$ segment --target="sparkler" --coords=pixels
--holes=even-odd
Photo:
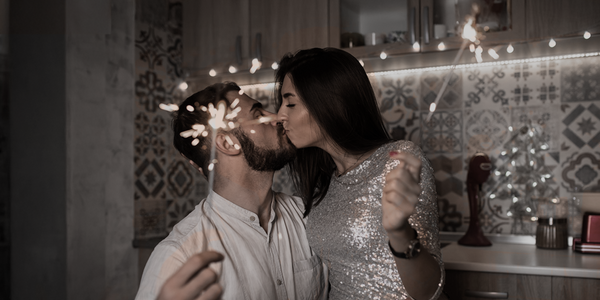
[[[186,106],[186,110],[193,112],[198,110],[209,114],[208,125],[198,124],[194,124],[191,129],[181,132],[180,136],[184,138],[193,138],[191,142],[192,146],[196,146],[200,143],[199,136],[206,137],[211,134],[211,143],[210,156],[208,170],[209,191],[213,190],[214,178],[214,173],[215,165],[219,162],[216,158],[216,142],[217,132],[220,130],[228,131],[238,127],[242,124],[259,124],[271,122],[273,117],[261,117],[257,119],[252,119],[242,122],[237,122],[236,119],[242,108],[237,105],[241,102],[237,97],[228,108],[225,101],[218,101],[216,107],[211,103],[206,106],[195,107],[191,105]],[[163,110],[170,112],[176,111],[180,108],[175,104],[161,104],[158,106]],[[236,149],[241,149],[240,145],[234,143],[230,137],[226,136],[226,141]],[[240,89],[239,96],[243,95],[244,91]],[[255,134],[254,129],[249,132]]]

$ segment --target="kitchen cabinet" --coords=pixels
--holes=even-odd
[[[446,270],[446,282],[444,290],[450,299],[517,299],[521,300],[534,299],[554,300],[575,299],[592,299],[600,293],[600,279],[580,278],[553,276],[479,272],[469,271]]]
[[[358,57],[373,55],[384,51],[388,54],[398,54],[439,51],[438,46],[443,42],[446,49],[458,49],[462,43],[459,25],[464,23],[466,15],[471,14],[472,3],[478,3],[480,7],[480,13],[478,17],[479,24],[487,29],[485,36],[486,43],[501,43],[509,41],[520,41],[526,39],[525,22],[525,0],[501,0],[487,1],[459,0],[455,1],[435,0],[385,0],[374,2],[366,0],[330,0],[334,6],[339,6],[338,10],[331,9],[330,20],[339,19],[340,25],[341,47]],[[364,44],[356,41],[358,34],[350,33],[359,33],[365,36]],[[348,41],[349,37],[355,37],[351,48]],[[420,44],[418,48],[412,47],[416,41]],[[383,43],[384,35],[390,43]]]
[[[183,0],[183,66],[192,77],[206,75],[210,69],[214,69],[218,75],[228,71],[229,66],[233,66],[241,72],[247,72],[251,66],[251,61],[255,58],[262,58],[263,68],[269,68],[273,62],[280,60],[285,53],[313,47],[325,47],[329,45],[329,28],[328,1],[318,0],[229,0],[211,1]]]
[[[593,33],[597,33],[600,26],[598,19],[598,15],[600,15],[600,1],[576,0],[564,1],[566,0],[526,0],[526,16],[527,39],[532,40],[571,35],[580,36],[587,30]]]

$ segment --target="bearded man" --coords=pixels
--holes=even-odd
[[[146,265],[136,299],[177,299],[217,298],[220,294],[223,299],[327,299],[327,269],[309,246],[305,231],[304,206],[301,199],[272,191],[273,173],[295,157],[295,148],[288,140],[280,126],[269,120],[275,120],[275,115],[263,109],[262,104],[240,92],[239,85],[230,82],[212,85],[186,99],[180,106],[173,119],[174,147],[204,174],[214,173],[214,184],[206,199],[202,200],[191,213],[176,225],[168,236],[155,247]],[[232,130],[214,129],[209,125],[210,115],[205,109],[211,104],[217,108],[220,101],[224,101],[238,127]],[[214,143],[215,161],[210,161],[211,148]],[[217,130],[214,142],[210,131]],[[202,134],[203,127],[209,134]]]

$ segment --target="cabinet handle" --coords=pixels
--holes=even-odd
[[[430,38],[429,31],[429,6],[425,6],[423,10],[423,14],[422,19],[423,19],[424,37],[424,44],[429,44]]]
[[[260,60],[262,63],[261,43],[261,37],[262,37],[261,33],[257,33],[255,37],[255,46],[256,58],[257,58],[259,62]]]
[[[235,50],[236,60],[236,61],[238,65],[242,65],[242,51],[241,47],[242,41],[242,36],[238,35],[236,38]]]
[[[466,297],[474,297],[490,299],[508,299],[508,293],[502,292],[494,292],[474,291],[470,291],[468,290],[464,293]]]
[[[409,18],[410,18],[409,21],[410,41],[412,45],[413,44],[416,42],[416,28],[415,24],[416,20],[415,21],[416,13],[416,7],[412,7]]]

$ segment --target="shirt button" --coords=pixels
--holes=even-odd
[[[255,217],[253,216],[251,216],[250,219],[251,221],[255,221]]]
[[[278,279],[276,283],[278,284],[276,285],[281,285],[282,283],[282,281]]]

